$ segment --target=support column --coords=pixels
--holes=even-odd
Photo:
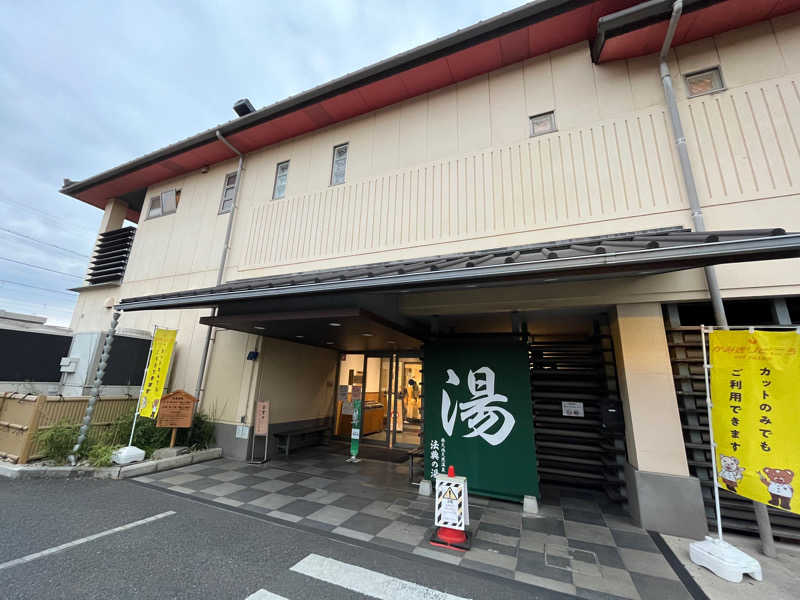
[[[98,234],[100,234],[122,228],[129,207],[126,202],[118,199],[110,199],[105,206],[104,212],[99,229]]]
[[[658,303],[617,305],[612,326],[621,396],[625,413],[628,460],[625,469],[629,504],[633,518],[645,529],[676,535],[701,539],[708,531],[699,480],[689,475],[681,424],[661,307]]]

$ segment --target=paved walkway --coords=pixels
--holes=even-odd
[[[408,465],[366,460],[356,464],[344,463],[344,456],[311,449],[283,459],[275,459],[263,466],[222,459],[137,478],[138,482],[255,513],[333,535],[379,545],[546,588],[594,599],[682,600],[691,597],[650,536],[632,523],[623,511],[600,496],[578,490],[546,490],[538,517],[523,516],[520,504],[473,496],[469,497],[473,545],[467,553],[432,547],[428,542],[433,522],[433,499],[417,496],[417,488],[407,483]]]

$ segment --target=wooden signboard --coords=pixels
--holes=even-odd
[[[186,428],[191,427],[192,423],[194,403],[198,400],[194,397],[183,390],[179,390],[166,395],[161,399],[157,417],[156,427],[165,428]]]
[[[257,402],[256,407],[254,435],[264,436],[268,435],[269,421],[269,401],[263,401],[261,402]]]

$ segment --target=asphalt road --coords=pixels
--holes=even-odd
[[[267,521],[125,481],[70,480],[0,481],[0,598],[9,600],[62,598],[101,599],[124,598],[149,599],[182,598],[191,599],[210,598],[242,600],[263,589],[260,598],[297,600],[372,598],[408,581],[406,592],[391,592],[390,597],[442,599],[442,591],[457,598],[502,600],[524,598],[560,599],[572,597],[426,559],[335,539]],[[175,512],[158,519],[98,537],[62,550],[39,555],[43,551],[170,511]],[[328,573],[319,577],[302,572],[302,565],[327,566]],[[351,590],[371,582],[375,591],[364,594]],[[38,555],[23,563],[7,563],[33,554]],[[331,584],[331,577],[341,580]]]

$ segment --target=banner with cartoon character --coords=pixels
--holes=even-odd
[[[158,414],[159,404],[164,393],[176,339],[177,330],[171,329],[156,328],[151,345],[150,353],[144,379],[142,383],[138,408],[140,417],[156,418]]]
[[[709,333],[712,416],[714,435],[717,447],[718,486],[740,495],[785,510],[800,514],[800,501],[796,501],[793,478],[800,468],[800,347],[800,336],[797,332],[727,331],[720,330]]]
[[[527,345],[520,342],[486,342],[426,343],[424,350],[424,423],[426,476],[430,478],[437,473],[446,473],[449,465],[454,465],[457,476],[467,476],[470,491],[494,497],[519,501],[525,495],[539,496],[530,389],[530,370]]]

